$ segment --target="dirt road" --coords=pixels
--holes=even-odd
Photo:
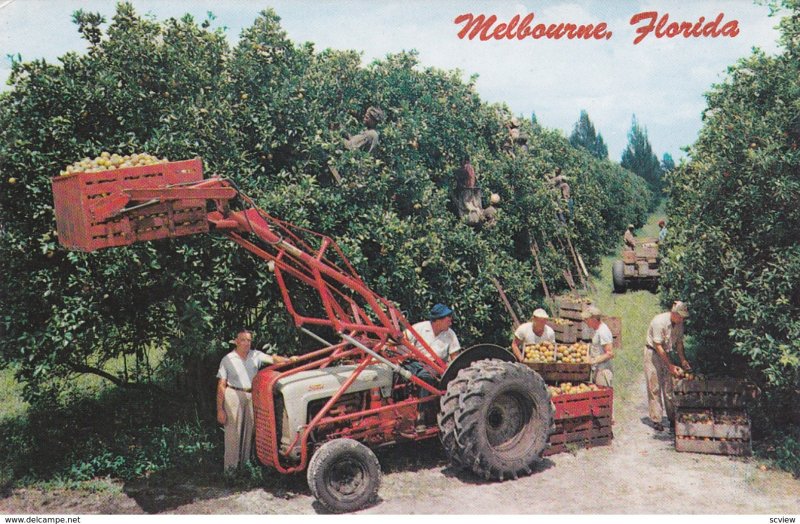
[[[485,483],[448,467],[437,442],[398,447],[384,452],[379,456],[385,472],[379,502],[361,513],[546,514],[591,513],[656,514],[688,513],[711,514],[794,514],[800,507],[800,481],[783,472],[761,470],[755,460],[675,452],[672,440],[666,434],[657,434],[641,420],[647,415],[643,381],[637,405],[620,412],[614,427],[613,445],[551,456],[543,461],[539,470],[531,477],[500,483]],[[97,492],[13,490],[0,499],[0,513],[103,513],[256,514],[298,514],[324,512],[313,500],[302,476],[284,478],[268,488],[237,490],[227,487],[186,484],[163,487],[131,484],[119,486],[119,490]]]

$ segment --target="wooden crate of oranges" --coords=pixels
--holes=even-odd
[[[571,344],[576,342],[578,337],[578,324],[572,320],[560,318],[551,318],[546,321],[546,324],[554,330],[556,342],[567,344]]]
[[[678,408],[676,413],[675,430],[675,451],[729,455],[750,455],[752,452],[750,419],[744,410],[722,410],[710,408],[704,409]]]
[[[564,383],[559,386],[548,386],[555,409],[554,419],[555,429],[549,438],[549,446],[542,455],[547,456],[567,451],[571,448],[580,447],[585,448],[609,444],[613,438],[612,424],[613,420],[613,389],[592,384],[582,384]]]
[[[556,305],[558,309],[558,316],[562,318],[573,320],[579,323],[582,321],[582,314],[589,306],[593,305],[593,301],[587,298],[571,295],[556,296],[555,299]]]
[[[570,344],[555,344],[548,342],[544,342],[537,344],[524,346],[523,363],[539,373],[547,383],[554,384],[565,382],[588,382],[591,377],[591,367],[588,362],[588,354],[589,344],[581,342]]]

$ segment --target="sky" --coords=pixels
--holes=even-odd
[[[294,42],[313,41],[318,52],[326,48],[359,50],[365,64],[403,50],[417,49],[421,66],[460,70],[465,80],[477,74],[476,90],[486,102],[506,103],[514,114],[529,117],[534,111],[540,124],[569,134],[584,109],[608,145],[610,159],[618,161],[626,145],[633,115],[646,129],[655,154],[670,153],[676,160],[685,156],[681,148],[693,143],[701,126],[705,100],[703,94],[725,78],[726,68],[758,47],[771,54],[778,52],[777,17],[769,17],[769,7],[746,0],[559,1],[351,0],[237,0],[233,1],[179,0],[131,0],[137,12],[163,19],[190,13],[199,21],[207,18],[209,10],[214,16],[212,27],[225,27],[228,39],[235,45],[242,29],[250,26],[260,11],[272,7],[280,17],[283,28]],[[85,51],[86,46],[71,21],[71,13],[79,8],[103,14],[109,21],[115,10],[114,0],[0,0],[0,90],[5,90],[11,62],[7,55],[20,55],[24,61],[43,58],[52,63],[68,51]],[[600,40],[539,39],[488,41],[459,39],[457,33],[464,26],[453,21],[463,13],[497,15],[498,22],[507,22],[516,14],[534,13],[534,23],[607,24],[613,36]],[[653,11],[674,21],[697,22],[701,16],[707,22],[724,13],[720,26],[736,20],[739,32],[735,37],[656,38],[652,33],[634,46],[635,31],[645,23],[629,24],[634,14]]]

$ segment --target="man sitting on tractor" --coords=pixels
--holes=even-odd
[[[439,357],[446,362],[453,360],[458,354],[461,348],[460,343],[455,333],[451,328],[453,311],[444,304],[438,303],[430,310],[429,320],[416,323],[412,327],[415,332],[428,344]],[[420,348],[424,347],[415,338],[410,331],[406,331],[405,336]]]

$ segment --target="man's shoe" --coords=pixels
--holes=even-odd
[[[654,424],[653,422],[653,427],[655,430],[659,432],[663,432],[665,429],[663,425],[659,422],[655,422]]]

